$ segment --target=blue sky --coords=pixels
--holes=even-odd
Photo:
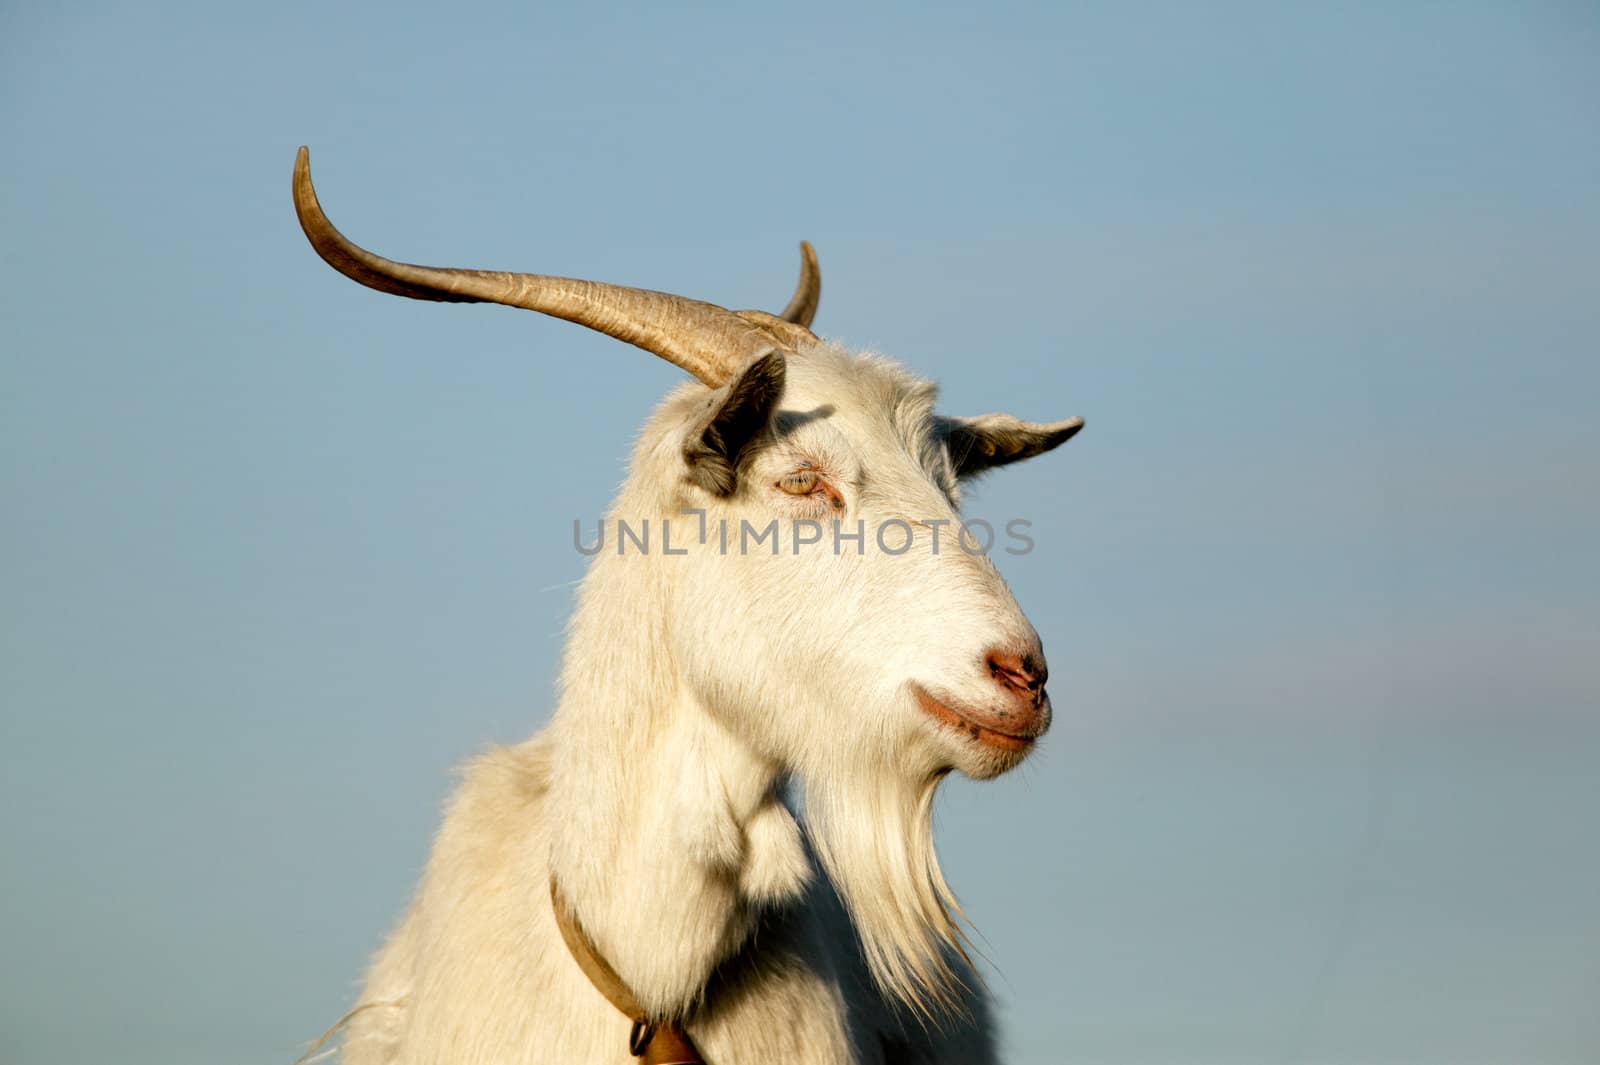
[[[91,5],[0,10],[0,132],[8,146],[0,266],[0,853],[7,855],[0,923],[0,1057],[28,1065],[287,1062],[349,1002],[363,963],[409,894],[457,762],[542,725],[579,557],[570,521],[598,515],[619,478],[631,434],[679,373],[604,338],[509,309],[415,304],[364,291],[328,271],[303,243],[287,197],[294,148],[309,143],[329,214],[354,238],[399,259],[570,274],[771,309],[787,300],[803,236],[824,264],[821,333],[896,356],[943,383],[946,411],[1089,419],[1070,447],[987,481],[972,512],[1034,521],[1038,550],[1000,563],[1050,649],[1057,723],[1040,755],[1004,781],[950,786],[938,810],[946,871],[983,935],[1013,1063],[1123,1065],[1578,1063],[1600,1057],[1600,745],[1597,395],[1600,391],[1600,18],[1584,4],[1171,5],[474,6]]]

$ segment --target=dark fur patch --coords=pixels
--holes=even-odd
[[[720,496],[730,495],[737,487],[737,471],[741,458],[752,441],[769,425],[784,388],[786,364],[783,352],[774,349],[751,363],[725,388],[725,394],[685,445],[683,452],[690,480],[706,490]]]
[[[964,419],[942,418],[952,464],[958,478],[970,477],[989,469],[1030,458],[1055,448],[1082,429],[1081,420],[1046,425],[1021,421],[1009,415],[996,414]]]

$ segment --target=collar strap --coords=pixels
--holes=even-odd
[[[648,1016],[626,984],[596,948],[569,910],[552,877],[551,884],[551,901],[557,925],[570,954],[593,986],[614,1007],[634,1022],[629,1039],[629,1050],[633,1056],[643,1059],[643,1065],[706,1065],[678,1019],[656,1020]]]

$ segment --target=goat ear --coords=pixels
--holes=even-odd
[[[690,433],[683,452],[691,481],[715,495],[728,496],[737,488],[737,471],[740,459],[749,444],[767,427],[783,393],[786,365],[782,351],[773,350],[750,363],[730,382],[717,391],[711,411]]]
[[[1081,417],[1053,423],[1026,422],[1007,414],[991,414],[972,418],[941,418],[955,472],[961,478],[973,476],[992,468],[1024,460],[1051,450],[1075,435],[1085,424]]]

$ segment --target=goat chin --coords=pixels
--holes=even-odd
[[[941,872],[932,838],[932,804],[942,773],[917,779],[890,772],[841,775],[836,779],[812,779],[803,786],[806,821],[814,851],[848,911],[874,981],[884,994],[906,1005],[921,1018],[937,1023],[942,1016],[964,1014],[973,989],[968,984],[972,970],[964,948],[964,938],[951,913],[960,909]],[[959,960],[966,978],[952,964]]]

